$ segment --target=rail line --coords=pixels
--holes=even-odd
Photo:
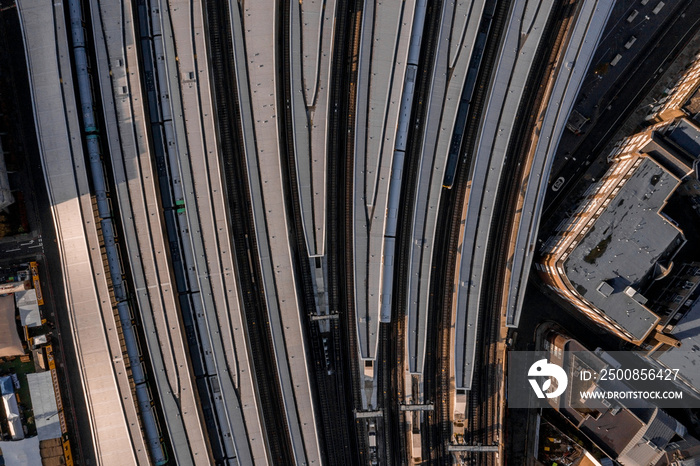
[[[393,301],[391,325],[381,324],[380,329],[380,360],[384,363],[380,371],[391,376],[379,388],[384,394],[385,430],[391,438],[389,443],[393,450],[392,454],[399,463],[405,462],[408,449],[407,428],[404,414],[400,412],[398,404],[402,399],[407,388],[403,387],[404,379],[403,374],[405,349],[408,275],[412,237],[413,208],[424,133],[423,129],[428,110],[428,95],[430,91],[436,54],[436,40],[440,27],[439,21],[443,1],[429,2],[427,9],[418,69],[416,75],[415,90],[409,126],[413,128],[407,139],[404,166],[404,181],[402,186],[398,217],[397,246],[395,259],[394,288],[396,297]]]
[[[278,108],[285,109],[280,114],[281,121],[280,144],[282,155],[283,178],[286,208],[293,220],[290,230],[293,238],[292,259],[301,289],[300,291],[302,314],[307,343],[311,350],[312,362],[315,384],[312,389],[320,408],[320,419],[316,421],[323,440],[322,451],[324,464],[349,464],[353,460],[350,434],[352,427],[349,414],[353,407],[337,401],[346,399],[342,394],[342,388],[347,383],[345,373],[342,369],[342,361],[335,361],[334,368],[326,366],[326,349],[323,344],[331,341],[328,350],[334,355],[342,355],[343,349],[337,321],[331,325],[328,337],[322,334],[319,323],[311,321],[310,316],[317,314],[313,279],[307,245],[304,233],[294,147],[294,128],[293,123],[291,77],[292,57],[291,8],[298,8],[298,3],[286,0],[281,4],[281,14],[277,18],[279,34],[282,44],[278,49],[278,93]],[[344,43],[337,43],[337,47],[344,47]]]
[[[199,225],[199,215],[191,219],[185,214],[186,187],[192,185],[190,166],[178,160],[178,153],[172,149],[178,142],[178,130],[184,131],[173,116],[173,111],[177,112],[177,103],[182,103],[169,86],[175,82],[166,67],[166,55],[159,9],[153,8],[144,0],[140,0],[137,5],[135,18],[139,28],[139,58],[143,69],[141,78],[146,91],[149,128],[148,135],[158,176],[159,198],[162,204],[178,296],[179,306],[185,328],[195,381],[202,409],[202,415],[215,461],[224,461],[237,456],[232,441],[233,434],[229,411],[221,395],[222,377],[227,377],[214,353],[211,330],[207,326],[205,315],[208,311],[201,286],[196,273],[197,243],[189,234],[190,222]]]
[[[478,346],[477,361],[482,361],[481,377],[475,376],[475,381],[469,394],[469,407],[479,414],[469,419],[469,443],[491,445],[501,441],[499,398],[498,388],[500,384],[502,363],[499,359],[497,346],[501,324],[501,308],[510,234],[520,191],[520,181],[524,175],[525,164],[524,159],[527,155],[529,147],[527,143],[536,123],[536,112],[545,96],[546,77],[551,75],[554,65],[570,23],[575,2],[561,3],[557,2],[552,11],[536,53],[533,67],[528,78],[523,95],[527,96],[519,107],[515,122],[515,129],[508,144],[508,151],[511,156],[507,158],[494,209],[505,214],[493,217],[491,229],[494,233],[489,239],[486,256],[491,258],[487,266],[483,289],[483,298],[480,303],[479,337],[483,343]],[[497,460],[493,452],[471,452],[465,458],[472,464],[496,464]]]
[[[431,313],[433,317],[429,324],[426,345],[425,391],[426,399],[432,399],[437,408],[434,414],[428,416],[431,429],[424,439],[424,451],[429,451],[431,464],[451,464],[450,454],[447,449],[452,433],[450,418],[450,370],[440,370],[448,365],[451,359],[450,328],[452,309],[452,287],[443,285],[454,282],[455,268],[461,218],[462,205],[465,195],[483,111],[491,81],[498,50],[510,5],[510,0],[495,1],[486,7],[480,28],[488,27],[489,34],[479,68],[478,74],[468,113],[460,157],[452,189],[443,189],[438,218],[450,219],[446,222],[440,222],[436,232],[436,244],[445,244],[449,246],[434,257],[431,285]],[[471,400],[468,412],[473,416],[478,415],[476,403]],[[483,24],[489,11],[494,12],[489,24]]]
[[[354,426],[349,437],[355,451],[354,462],[365,465],[368,461],[365,423],[353,419],[352,412],[362,409],[361,383],[363,371],[358,359],[359,349],[356,333],[353,270],[352,206],[353,190],[352,174],[354,159],[354,119],[356,100],[357,64],[359,49],[359,39],[362,15],[362,1],[352,0],[337,6],[333,55],[331,63],[332,79],[329,102],[336,102],[336,111],[329,113],[329,139],[327,159],[327,252],[329,308],[339,314],[338,325],[340,330],[334,338],[341,341],[333,343],[342,349],[335,357],[343,371],[349,370],[348,382],[343,386],[338,388],[349,405],[348,422]]]
[[[395,411],[396,399],[391,375],[396,369],[392,360],[393,347],[391,339],[391,335],[394,324],[381,323],[379,329],[379,340],[378,353],[376,358],[377,364],[377,385],[381,396],[378,396],[378,407],[384,414],[382,419],[384,435],[383,452],[383,462],[386,464],[397,464],[401,454],[397,444],[397,433],[395,428],[398,426],[391,421],[397,421]]]
[[[208,0],[205,6],[210,63],[214,84],[213,89],[216,96],[216,122],[228,201],[228,208],[231,214],[231,229],[237,267],[241,284],[243,305],[245,310],[246,331],[255,369],[256,387],[263,416],[263,422],[270,453],[270,459],[273,464],[292,464],[293,457],[280,386],[276,383],[277,371],[264,295],[259,285],[262,280],[254,230],[252,206],[248,184],[245,158],[241,150],[243,138],[240,116],[240,103],[236,90],[232,38],[228,3]]]
[[[144,339],[140,327],[140,312],[130,293],[132,288],[128,264],[122,260],[124,244],[118,241],[118,234],[121,228],[120,216],[109,200],[108,188],[113,182],[103,162],[103,145],[101,139],[101,120],[96,110],[101,103],[94,101],[96,83],[88,63],[88,52],[94,45],[93,37],[88,38],[83,27],[83,10],[80,1],[70,0],[66,7],[69,13],[72,42],[72,51],[82,118],[83,132],[94,190],[93,207],[95,218],[99,223],[96,227],[102,251],[102,257],[112,300],[112,304],[123,354],[128,355],[124,360],[128,370],[132,394],[138,403],[137,409],[144,437],[152,460],[156,465],[165,464],[168,457],[166,444],[155,406],[160,406],[159,401],[154,398],[150,385],[152,381],[150,360],[141,349]]]
[[[473,101],[480,114],[486,101],[486,88],[483,84],[484,79],[490,79],[497,56],[498,46],[503,35],[504,26],[507,22],[507,14],[510,9],[511,1],[500,1],[496,7],[491,25],[491,32],[487,41],[482,61],[483,73],[480,68],[478,82],[483,83],[475,89]],[[465,439],[470,444],[480,443],[473,434],[484,422],[485,418],[481,404],[481,396],[480,384],[489,383],[490,372],[475,371],[472,387],[468,397],[468,410],[470,427]],[[451,437],[449,390],[449,379],[445,372],[441,372],[440,389],[440,411],[443,440]],[[450,266],[447,273],[450,279],[445,283],[453,283],[455,268],[457,242],[459,238],[459,224],[461,220],[461,204],[453,211],[452,223],[453,227],[450,235],[449,262]],[[467,187],[466,182],[469,176],[467,162],[471,165],[472,153],[462,158],[458,172],[457,205],[461,203]],[[475,118],[471,117],[463,145],[470,151],[474,151],[478,134]],[[443,361],[450,361],[449,331],[444,331],[442,335],[441,348]],[[448,324],[451,320],[452,304],[452,292],[451,287],[447,287],[444,298],[449,305],[444,307],[445,317]],[[488,455],[485,462],[473,464],[490,464],[493,460],[493,455]],[[492,329],[480,329],[480,339],[484,341],[484,332]],[[444,452],[445,458],[444,464],[449,461],[449,452]],[[484,313],[479,313],[482,317],[479,326],[483,326]],[[493,337],[493,329],[489,336],[490,341]],[[482,360],[477,353],[476,360]],[[483,349],[483,344],[476,347]],[[476,461],[483,461],[482,457]]]
[[[94,216],[97,187],[89,186],[88,151],[82,147],[89,123],[100,123],[98,107],[85,108],[86,101],[74,94],[79,90],[91,92],[83,82],[80,87],[74,77],[76,67],[88,72],[87,61],[73,61],[76,43],[70,41],[71,32],[86,45],[82,30],[68,29],[69,4],[59,4],[48,10],[38,2],[18,2],[17,7],[26,60],[33,116],[52,214],[56,227],[56,238],[67,303],[66,323],[73,336],[74,349],[78,359],[76,373],[71,375],[79,382],[84,399],[89,431],[83,439],[104,456],[105,461],[115,461],[118,457],[126,464],[142,461],[149,462],[149,450],[141,425],[143,418],[137,419],[137,404],[133,396],[134,382],[128,369],[114,370],[117,364],[125,369],[126,358],[113,360],[110,355],[121,355],[125,338],[118,334],[115,319],[116,284],[103,270],[105,249],[100,243],[107,240]],[[93,377],[104,377],[96,389],[106,397],[112,395],[123,402],[118,404],[91,403],[91,394],[96,388]],[[104,429],[93,422],[96,416],[110,416],[110,425]],[[70,181],[58,173],[67,168],[71,172]],[[36,69],[41,69],[43,78],[39,83],[34,75]],[[81,20],[73,22],[75,12],[70,11],[71,26],[79,25]],[[132,321],[128,323],[133,332],[137,330]],[[52,151],[51,156],[45,151],[49,146]],[[102,200],[106,200],[103,183]],[[98,133],[95,125],[90,133]],[[87,457],[93,457],[91,452],[85,452]],[[88,39],[88,48],[94,43]],[[82,8],[73,2],[72,7]],[[98,143],[94,136],[92,144]]]

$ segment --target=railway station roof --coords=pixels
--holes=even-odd
[[[669,260],[683,243],[683,233],[659,212],[679,181],[650,157],[645,157],[629,179],[611,199],[588,233],[572,252],[565,264],[566,274],[573,287],[586,299],[638,339],[643,339],[658,321],[658,316],[645,306],[646,300],[638,291],[647,282],[659,264]]]

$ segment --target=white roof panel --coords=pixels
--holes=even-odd
[[[60,438],[62,434],[60,426],[58,412],[52,378],[50,370],[46,372],[27,374],[27,379],[29,387],[36,427],[39,440],[44,440],[56,438]]]
[[[24,439],[24,432],[19,414],[19,410],[15,394],[13,393],[2,396],[8,427],[13,440]]]
[[[20,441],[14,441],[0,442],[0,448],[2,452],[6,465],[19,465],[42,466],[40,451],[39,439],[36,437],[31,437]]]
[[[28,327],[36,327],[41,325],[41,317],[35,289],[30,289],[23,291],[19,291],[15,293],[15,302],[20,314],[21,324]]]

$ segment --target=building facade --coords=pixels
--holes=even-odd
[[[700,150],[700,125],[695,119],[700,113],[700,54],[682,77],[653,108],[648,118],[650,125],[642,131],[619,141],[607,157],[610,167],[602,179],[590,186],[583,196],[577,209],[561,222],[556,231],[542,246],[536,268],[547,286],[596,323],[629,342],[642,346],[654,347],[659,345],[678,346],[678,340],[664,330],[669,320],[681,316],[656,303],[649,303],[644,293],[656,280],[664,278],[673,269],[673,259],[687,240],[676,222],[663,212],[669,198],[683,181],[689,178],[697,179]]]

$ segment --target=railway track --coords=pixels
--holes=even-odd
[[[253,223],[253,215],[244,154],[241,149],[243,139],[238,98],[235,80],[232,37],[228,3],[208,0],[205,5],[209,60],[216,98],[216,121],[231,220],[232,241],[235,249],[235,258],[242,291],[242,299],[245,312],[246,332],[255,370],[256,387],[263,416],[263,421],[272,464],[293,464],[293,455],[280,386],[277,382],[277,370],[272,343],[272,339],[263,292],[259,285],[262,281]]]
[[[87,76],[90,91],[89,102],[90,112],[83,112],[83,123],[87,136],[87,158],[91,160],[90,169],[94,185],[93,214],[96,220],[95,225],[100,244],[104,269],[109,272],[106,276],[112,302],[116,328],[129,379],[132,397],[138,404],[137,412],[143,435],[154,463],[163,463],[173,453],[164,423],[165,418],[153,367],[152,354],[140,350],[148,346],[143,323],[145,309],[141,309],[135,293],[135,278],[128,257],[126,234],[119,208],[109,207],[110,220],[100,204],[104,191],[117,193],[115,176],[108,161],[113,157],[104,137],[106,126],[102,100],[94,97],[101,95],[98,76],[88,69]],[[90,25],[93,12],[76,1],[65,5],[66,10],[70,12],[74,50],[73,59],[78,77],[76,89],[84,108],[87,103],[80,77],[81,71],[78,49],[82,48],[86,58],[93,63],[97,62],[96,40],[91,29],[75,31],[75,25],[84,22]],[[108,246],[110,242],[119,254],[116,261],[110,255]],[[93,164],[94,156],[102,157],[103,163]],[[138,29],[135,34],[139,42],[144,41]],[[90,145],[89,140],[96,141],[97,149]],[[149,61],[147,57],[139,56],[142,62]],[[129,210],[134,211],[129,198]],[[95,177],[101,178],[103,186]]]
[[[346,0],[337,6],[333,55],[331,62],[331,82],[329,102],[335,102],[335,111],[329,113],[329,124],[327,164],[327,258],[329,303],[330,311],[338,313],[338,332],[334,334],[334,345],[341,349],[334,355],[339,369],[350,374],[343,387],[336,387],[348,404],[346,423],[354,427],[350,429],[349,440],[355,453],[351,459],[357,464],[365,464],[369,461],[366,441],[366,425],[362,422],[355,422],[353,411],[362,409],[361,384],[363,370],[358,360],[359,350],[356,333],[353,271],[352,205],[353,189],[352,173],[354,160],[354,121],[356,97],[357,67],[362,10],[362,2],[358,0]]]
[[[322,450],[324,464],[350,464],[353,460],[353,453],[351,437],[352,424],[349,415],[352,411],[352,406],[337,401],[347,399],[343,396],[342,388],[348,383],[341,358],[335,358],[334,370],[327,369],[325,363],[326,354],[322,343],[324,338],[319,324],[311,321],[309,317],[317,312],[310,260],[304,234],[297,173],[296,155],[294,145],[294,135],[291,80],[292,60],[291,14],[290,8],[298,7],[290,0],[285,0],[281,5],[281,13],[277,18],[277,25],[282,46],[278,48],[278,108],[285,109],[280,114],[281,119],[280,146],[282,154],[283,179],[286,208],[294,222],[290,225],[293,241],[292,259],[301,289],[299,293],[302,303],[304,328],[313,360],[313,369],[315,384],[312,388],[320,409],[320,420],[317,419],[318,429],[322,437]],[[328,334],[332,346],[330,350],[333,355],[341,355],[343,351],[340,322],[329,323],[330,327]]]
[[[442,7],[441,0],[429,4],[426,17],[427,30],[424,30],[424,37],[421,47],[420,65],[416,80],[416,90],[411,118],[414,130],[409,135],[404,166],[404,182],[402,187],[397,238],[398,244],[394,277],[394,288],[397,297],[393,303],[391,325],[381,324],[380,329],[380,354],[383,365],[380,369],[380,374],[390,374],[389,378],[384,376],[379,388],[384,394],[384,413],[385,431],[389,437],[389,443],[394,463],[404,463],[408,454],[407,423],[398,406],[404,396],[405,389],[403,375],[406,338],[406,318],[408,294],[408,274],[412,236],[413,210],[423,137],[423,126],[427,114],[436,50],[436,40],[440,27],[439,20]]]
[[[511,2],[507,0],[497,1],[491,22],[489,34],[481,61],[475,88],[472,96],[453,189],[443,191],[438,218],[450,219],[446,222],[440,222],[436,232],[436,244],[448,244],[443,253],[435,256],[431,284],[431,313],[434,317],[429,324],[426,346],[426,377],[425,388],[426,398],[432,399],[437,409],[429,419],[431,428],[424,445],[424,450],[430,452],[430,464],[451,464],[451,454],[446,450],[452,436],[452,427],[450,419],[450,371],[441,369],[449,366],[451,358],[450,330],[452,313],[452,297],[453,287],[443,285],[454,283],[454,279],[462,209],[483,111],[487,98],[498,50]],[[477,394],[469,398],[470,423],[477,423],[481,414]],[[475,371],[473,386],[480,384],[479,371]],[[473,439],[468,437],[466,442],[471,443]],[[433,348],[438,348],[438,354],[434,353]]]
[[[378,407],[384,414],[380,421],[383,425],[379,424],[380,430],[384,431],[384,441],[382,445],[383,449],[381,459],[384,464],[396,464],[400,454],[396,445],[396,440],[397,434],[394,430],[397,425],[392,425],[386,420],[394,418],[392,406],[396,404],[391,384],[392,361],[391,359],[392,347],[390,337],[391,328],[392,324],[381,323],[379,329],[379,340],[378,351],[376,359],[377,363],[377,383],[380,394],[378,397]]]
[[[523,95],[527,97],[519,107],[515,122],[515,128],[507,149],[512,156],[507,159],[494,208],[505,215],[494,216],[490,230],[496,233],[489,238],[486,257],[492,258],[487,265],[482,299],[480,305],[479,337],[483,343],[479,346],[481,354],[477,353],[477,361],[482,361],[483,370],[475,372],[475,380],[469,395],[469,407],[479,414],[469,420],[469,440],[471,444],[493,445],[501,441],[499,390],[502,376],[501,372],[503,361],[499,359],[498,344],[501,322],[501,311],[505,281],[505,269],[510,251],[509,246],[510,233],[513,227],[515,212],[526,165],[525,161],[530,149],[530,142],[545,95],[547,84],[546,77],[551,75],[571,20],[575,2],[557,3],[554,6],[536,54],[534,64],[527,81]],[[466,455],[467,462],[473,464],[497,464],[498,460],[493,453],[474,452]]]
[[[209,371],[210,365],[207,361],[206,329],[202,327],[196,316],[197,300],[199,292],[199,286],[192,281],[188,273],[189,268],[193,266],[187,259],[192,256],[184,251],[192,243],[187,236],[181,233],[175,207],[176,203],[175,199],[181,196],[182,179],[178,166],[170,161],[168,155],[167,127],[172,131],[173,125],[170,109],[159,100],[159,93],[156,86],[164,71],[155,57],[154,36],[160,36],[160,29],[153,29],[159,20],[151,16],[152,11],[146,1],[140,1],[136,10],[139,28],[140,52],[139,61],[142,65],[143,85],[147,92],[147,102],[148,136],[153,152],[154,165],[158,175],[158,189],[155,195],[163,209],[164,229],[167,233],[172,271],[179,298],[179,309],[185,329],[189,352],[203,418],[214,458],[222,458],[226,456],[223,430],[228,431],[228,426],[221,426],[220,421],[215,412],[212,384],[217,375]]]

